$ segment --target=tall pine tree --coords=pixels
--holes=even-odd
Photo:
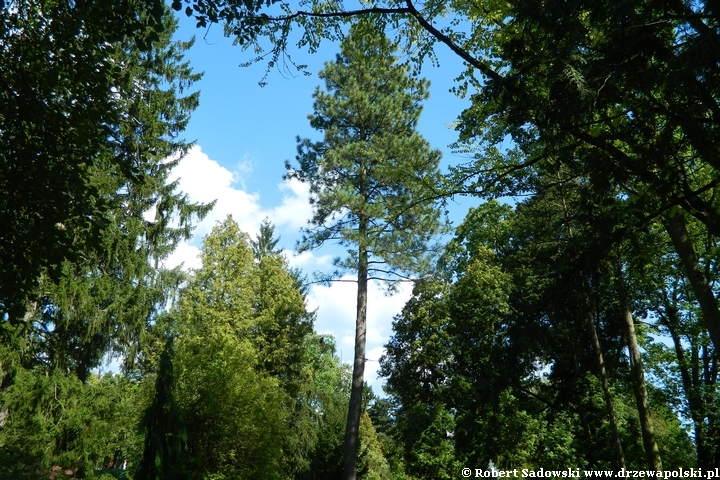
[[[326,64],[319,76],[325,80],[325,90],[318,88],[314,94],[314,113],[309,116],[311,126],[324,133],[323,141],[298,140],[297,168],[287,165],[289,177],[309,183],[314,214],[299,246],[301,251],[317,248],[328,242],[336,242],[348,248],[346,257],[335,262],[339,272],[348,271],[356,274],[358,283],[355,346],[351,395],[346,428],[343,459],[344,480],[356,479],[359,424],[361,419],[365,357],[368,280],[396,281],[409,278],[412,273],[421,269],[428,253],[427,244],[440,229],[440,214],[435,188],[439,179],[440,152],[431,148],[415,129],[421,112],[421,102],[428,97],[428,81],[411,77],[409,69],[394,55],[396,48],[383,33],[363,22],[352,27],[341,45],[341,52],[334,62]]]

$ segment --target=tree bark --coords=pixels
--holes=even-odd
[[[634,327],[634,323],[627,296],[627,291],[623,280],[619,272],[619,297],[624,319],[624,324],[628,338],[633,386],[640,422],[644,447],[649,470],[662,471],[662,462],[652,423],[642,361]]]
[[[673,213],[664,213],[665,226],[680,259],[687,278],[690,283],[696,298],[700,306],[705,327],[715,348],[720,348],[720,310],[716,299],[699,263],[696,253],[689,236],[683,212],[679,209]]]
[[[595,326],[594,319],[592,313],[588,310],[586,316],[593,342],[594,349],[604,396],[608,418],[611,425],[613,436],[613,442],[616,456],[617,468],[622,469],[626,468],[623,450],[616,419],[614,412],[613,402],[608,380],[601,347]]]
[[[357,306],[355,344],[351,393],[349,404],[344,443],[343,464],[343,480],[356,480],[357,471],[357,455],[359,443],[359,428],[362,409],[362,399],[364,384],[365,351],[366,345],[367,299],[368,273],[368,259],[367,250],[364,245],[360,245],[358,260],[358,275]],[[367,232],[367,222],[360,221],[361,238],[363,238],[363,230]]]
[[[698,467],[705,469],[712,469],[712,458],[707,445],[707,439],[706,426],[704,420],[704,401],[697,386],[693,383],[681,339],[678,333],[679,322],[676,309],[666,302],[665,307],[665,311],[664,322],[672,338],[678,362],[684,392],[687,399],[691,417],[693,421],[698,464]]]

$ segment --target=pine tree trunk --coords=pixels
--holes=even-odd
[[[631,368],[634,391],[640,422],[644,447],[649,470],[662,471],[661,457],[655,436],[654,429],[652,425],[647,392],[644,375],[644,371],[634,327],[634,323],[627,296],[627,292],[621,276],[619,276],[619,294],[629,346],[631,363]]]
[[[689,236],[683,212],[679,210],[673,214],[669,213],[664,215],[666,229],[672,241],[683,266],[687,278],[691,285],[696,298],[700,306],[705,326],[716,349],[720,348],[720,309],[708,281],[703,272],[698,261],[697,256]]]
[[[343,480],[356,480],[357,456],[359,442],[359,428],[362,409],[362,399],[364,384],[365,350],[366,344],[367,298],[368,276],[368,261],[367,250],[362,244],[359,248],[358,269],[357,314],[356,319],[355,350],[353,366],[352,383],[344,443],[343,464]],[[360,221],[361,237],[363,229],[367,231],[367,222]]]
[[[626,468],[623,450],[616,419],[614,412],[613,402],[608,380],[601,347],[595,326],[594,319],[592,314],[589,310],[587,313],[587,319],[593,342],[594,349],[604,396],[605,400],[608,419],[611,425],[613,437],[613,442],[616,455],[617,468],[622,469]]]

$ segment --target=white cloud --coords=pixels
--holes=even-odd
[[[311,210],[308,200],[308,187],[297,180],[283,182],[277,186],[284,193],[281,205],[265,209],[261,204],[260,194],[247,192],[244,188],[244,177],[251,173],[254,160],[246,155],[236,167],[236,171],[232,172],[207,156],[199,146],[194,146],[173,170],[170,177],[171,181],[178,180],[178,189],[189,196],[190,201],[208,203],[216,200],[215,208],[196,226],[194,238],[190,241],[182,243],[176,252],[164,263],[168,266],[175,266],[183,262],[186,268],[196,268],[200,265],[196,258],[202,238],[209,233],[218,221],[222,221],[231,214],[242,230],[253,236],[258,232],[261,221],[267,216],[279,229],[285,227],[295,230],[306,223],[311,214]]]
[[[262,207],[260,194],[245,192],[243,178],[252,172],[253,160],[245,158],[232,172],[211,159],[197,146],[192,148],[173,171],[171,180],[179,179],[179,189],[187,194],[191,201],[209,202],[217,199],[215,207],[197,227],[193,241],[183,243],[164,263],[168,268],[183,264],[186,269],[199,268],[200,239],[212,230],[216,222],[231,214],[242,230],[253,236],[258,232],[261,221],[267,217],[279,228],[295,231],[306,224],[312,213],[308,199],[309,191],[308,186],[297,180],[285,181],[277,186],[283,195],[281,204],[270,208]],[[318,333],[331,333],[337,341],[338,352],[347,363],[353,361],[357,284],[349,277],[344,277],[342,282],[334,282],[330,286],[312,285],[308,295],[308,308],[317,309],[318,315],[315,327]],[[398,293],[392,296],[386,296],[381,286],[375,282],[369,284],[366,359],[365,378],[377,394],[382,394],[382,381],[377,379],[378,361],[392,332],[392,319],[402,308],[411,295],[412,287],[408,284],[402,284]],[[309,273],[316,270],[328,270],[332,264],[333,255],[317,255],[311,251],[296,255],[285,249],[285,254],[291,266],[300,268]]]
[[[307,225],[307,221],[312,217],[312,208],[309,201],[309,185],[296,179],[290,179],[278,185],[279,189],[286,193],[283,197],[282,204],[272,209],[270,216],[276,225],[284,225],[295,230],[298,230]]]
[[[153,206],[143,213],[143,219],[146,221],[151,222],[155,221],[155,219],[157,208],[154,204]]]
[[[239,183],[241,191],[246,189],[245,179],[252,174],[254,166],[256,163],[255,158],[251,155],[246,153],[241,161],[235,166],[235,170],[233,172],[233,182]]]
[[[301,268],[307,272],[310,272],[318,270],[328,270],[332,265],[333,255],[315,255],[312,251],[307,251],[297,254],[289,250],[283,250],[283,253],[287,259],[290,266],[292,267]]]
[[[338,352],[345,362],[352,362],[354,347],[357,285],[351,276],[342,277],[343,282],[334,282],[330,286],[314,285],[310,290],[308,297],[308,305],[310,309],[317,309],[317,318],[315,326],[318,333],[331,333],[337,341]],[[385,295],[383,288],[376,282],[371,282],[369,286],[368,299],[366,358],[365,380],[372,386],[376,394],[382,394],[382,380],[377,378],[378,361],[391,334],[393,317],[400,312],[412,293],[412,285],[402,284],[398,292],[392,296]]]
[[[258,231],[260,222],[264,216],[260,204],[260,196],[256,193],[249,193],[233,186],[238,182],[239,172],[235,174],[208,157],[199,146],[194,146],[172,171],[171,180],[179,179],[179,189],[187,194],[192,201],[207,203],[216,201],[215,207],[196,228],[195,232],[196,238],[201,238],[208,234],[216,223],[224,218],[231,213],[242,229],[252,235]]]
[[[173,268],[182,265],[184,270],[197,269],[201,267],[200,257],[199,259],[200,252],[199,248],[186,242],[181,242],[174,252],[170,254],[168,258],[163,261],[163,266],[166,268]]]

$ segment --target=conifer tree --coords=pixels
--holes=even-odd
[[[164,19],[166,29],[148,52],[139,51],[131,38],[113,45],[112,58],[125,67],[117,101],[126,119],[114,127],[112,148],[97,153],[93,166],[88,167],[91,183],[105,205],[106,223],[100,236],[98,249],[86,249],[80,259],[61,261],[58,280],[46,273],[40,276],[39,287],[30,294],[23,315],[10,316],[0,330],[3,345],[28,344],[18,362],[25,368],[41,367],[74,372],[84,382],[106,353],[124,354],[128,367],[135,359],[134,354],[158,307],[165,304],[172,288],[179,280],[177,272],[164,271],[160,265],[180,241],[190,237],[195,220],[204,216],[211,206],[190,203],[185,194],[177,191],[177,182],[168,182],[169,173],[191,145],[178,137],[198,103],[199,92],[187,94],[186,90],[201,76],[193,72],[182,56],[190,44],[170,40],[177,25],[168,11]],[[138,181],[129,180],[116,162],[129,145],[133,146],[132,160]],[[83,237],[68,224],[68,234]]]
[[[58,276],[46,270],[10,303],[0,294],[0,310],[5,319],[0,328],[0,450],[13,442],[15,436],[30,438],[23,403],[48,412],[32,436],[33,446],[23,460],[22,468],[47,468],[56,465],[72,451],[84,449],[68,444],[64,431],[54,426],[66,415],[79,416],[83,409],[75,406],[80,395],[92,395],[92,372],[107,354],[122,356],[127,370],[139,366],[138,353],[147,351],[149,332],[181,279],[181,272],[162,269],[161,263],[181,240],[189,238],[194,220],[206,213],[211,206],[190,203],[185,194],[177,191],[177,183],[168,182],[169,173],[190,145],[179,137],[198,101],[198,93],[186,92],[199,77],[182,57],[189,43],[171,41],[176,23],[168,10],[162,18],[165,28],[146,50],[138,49],[135,38],[121,36],[103,47],[106,62],[124,66],[116,73],[112,116],[118,114],[117,122],[107,125],[104,148],[94,148],[92,160],[86,167],[87,184],[103,207],[104,224],[94,244],[85,244],[85,232],[71,221],[55,225],[82,248],[58,262]],[[59,403],[53,384],[33,380],[54,377],[59,385],[78,385],[68,396],[72,401]],[[81,467],[91,470],[101,464],[102,459],[85,458]],[[118,162],[126,159],[132,166],[132,179]],[[6,459],[0,457],[0,469],[6,466]],[[61,403],[64,409],[52,409]]]
[[[250,244],[252,248],[255,260],[259,261],[268,256],[280,254],[280,250],[277,250],[276,247],[280,240],[280,237],[275,237],[275,225],[266,217],[261,224],[259,233],[256,236],[255,240],[250,239]]]
[[[357,275],[357,312],[352,384],[343,455],[344,480],[356,479],[358,436],[361,415],[365,357],[368,280],[396,281],[410,278],[412,273],[422,269],[428,254],[427,244],[441,226],[435,191],[439,176],[440,152],[432,149],[415,129],[421,112],[421,102],[428,97],[428,81],[411,76],[409,70],[394,54],[396,48],[382,32],[361,22],[353,27],[341,44],[341,52],[333,63],[327,63],[319,75],[325,82],[325,90],[317,88],[314,94],[314,113],[309,116],[311,126],[323,133],[323,141],[298,140],[297,168],[287,164],[288,176],[309,183],[314,214],[299,245],[301,251],[317,248],[328,242],[336,242],[347,248],[348,256],[336,259],[337,273],[352,272]]]
[[[4,193],[0,199],[0,315],[22,318],[28,296],[37,285],[42,272],[56,280],[61,276],[63,260],[78,261],[89,251],[102,251],[102,230],[112,218],[112,207],[93,178],[95,169],[111,169],[128,181],[143,183],[142,166],[137,163],[137,144],[127,140],[128,126],[143,134],[154,135],[154,127],[127,109],[129,97],[137,98],[138,88],[147,84],[130,82],[136,74],[134,62],[125,56],[128,50],[139,56],[151,57],[161,36],[168,36],[163,19],[166,10],[162,1],[56,2],[29,0],[0,2],[0,69],[3,73],[0,95],[0,189]]]
[[[185,434],[181,427],[182,422],[174,395],[173,350],[173,338],[169,336],[161,355],[155,385],[155,395],[152,402],[145,412],[142,425],[145,430],[145,439],[142,459],[135,480],[155,480],[159,478],[169,478],[167,472],[172,464],[176,462],[180,455],[185,439]]]

